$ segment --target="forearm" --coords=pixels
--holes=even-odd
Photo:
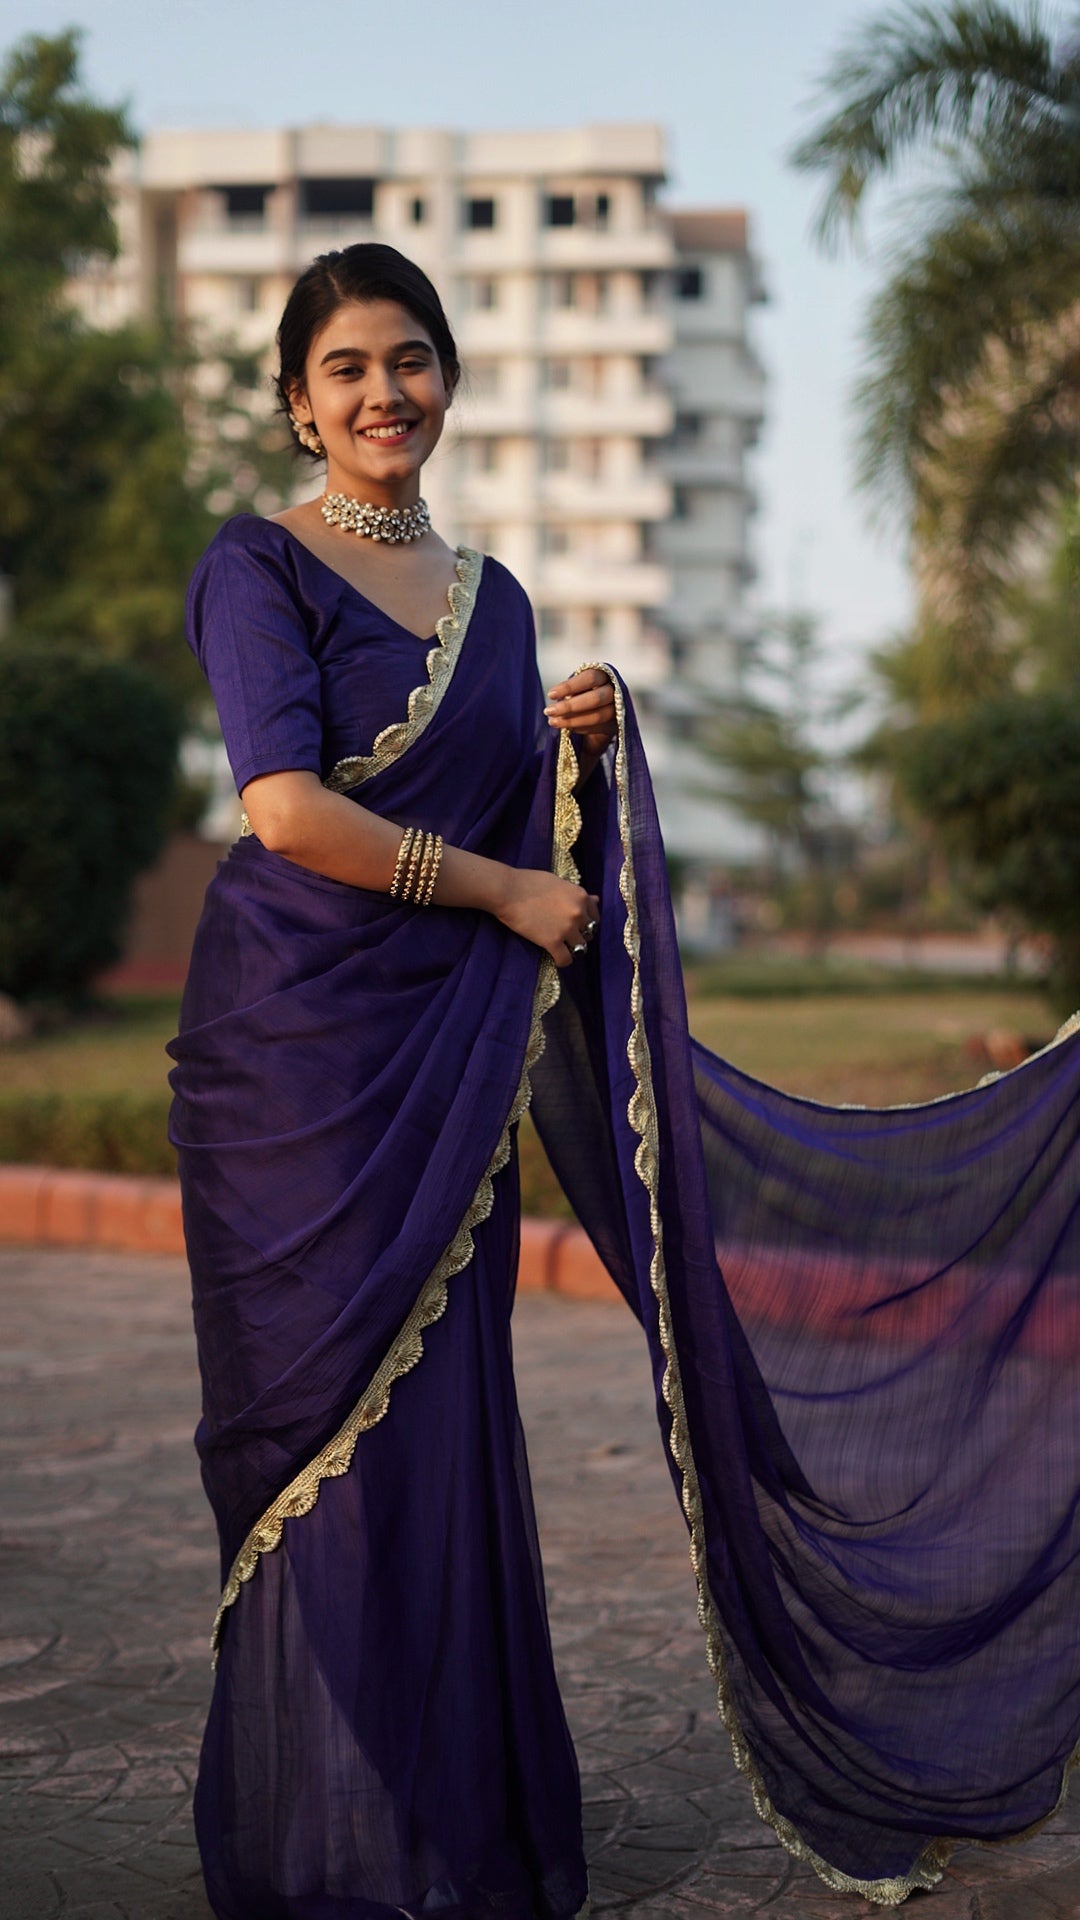
[[[403,827],[322,786],[314,774],[269,775],[246,786],[242,797],[254,831],[265,846],[301,866],[335,880],[367,890],[389,893],[403,834]],[[439,905],[479,909],[499,916],[504,909],[515,871],[504,864],[445,844],[432,900]]]

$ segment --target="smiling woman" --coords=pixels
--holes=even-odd
[[[270,521],[244,514],[223,526],[194,572],[189,636],[211,684],[250,826],[214,875],[197,935],[170,1077],[204,1397],[197,1442],[222,1545],[219,1662],[194,1808],[210,1898],[219,1920],[572,1920],[587,1897],[576,1764],[555,1679],[508,1332],[518,1239],[517,1124],[529,1104],[562,1187],[645,1330],[664,1444],[685,1517],[717,1703],[762,1818],[830,1884],[890,1905],[939,1878],[952,1839],[1015,1835],[1050,1812],[1080,1740],[1072,1624],[1080,1607],[1079,1031],[996,1083],[918,1109],[834,1112],[760,1086],[690,1040],[662,844],[632,706],[615,668],[590,664],[542,698],[526,595],[497,561],[442,542],[423,515],[419,471],[440,435],[458,373],[453,341],[431,284],[388,248],[324,255],[301,277],[282,322],[281,393],[306,453],[326,457],[328,493]]]

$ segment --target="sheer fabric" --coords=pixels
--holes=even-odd
[[[192,587],[192,640],[207,670],[237,766],[309,766],[377,811],[517,864],[579,873],[603,901],[599,935],[565,974],[485,915],[411,908],[310,874],[245,839],[211,884],[174,1053],[174,1107],[204,1387],[198,1446],[222,1541],[221,1657],[195,1807],[210,1896],[219,1920],[380,1920],[391,1912],[569,1917],[585,1900],[577,1773],[553,1674],[508,1339],[518,1217],[512,1128],[530,1097],[552,1164],[645,1333],[666,1454],[688,1524],[700,1615],[723,1716],[763,1818],[830,1883],[887,1903],[933,1881],[952,1839],[1015,1836],[1052,1810],[1080,1732],[1075,1640],[1080,1432],[1077,1206],[1078,1038],[972,1094],[908,1111],[831,1111],[757,1085],[690,1040],[655,806],[629,700],[616,674],[619,744],[575,800],[573,749],[546,739],[527,603],[504,570],[470,555],[418,683],[416,642],[268,523],[242,518],[219,535]],[[237,621],[287,636],[235,662]]]

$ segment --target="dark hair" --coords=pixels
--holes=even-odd
[[[377,243],[359,243],[317,256],[295,282],[284,310],[277,335],[279,366],[275,379],[280,408],[287,418],[291,410],[289,387],[303,382],[311,343],[340,306],[353,302],[393,301],[407,310],[425,330],[434,345],[448,383],[453,389],[461,374],[455,341],[436,289],[420,268],[391,246]]]

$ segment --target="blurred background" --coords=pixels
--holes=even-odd
[[[312,490],[272,413],[273,333],[291,281],[316,252],[377,236],[418,259],[443,292],[467,374],[425,489],[441,532],[498,555],[531,591],[546,678],[602,654],[632,686],[658,790],[696,1033],[747,1070],[816,1100],[891,1103],[933,1098],[1020,1063],[1080,1001],[1080,247],[1080,15],[1046,5],[895,6],[766,0],[755,8],[552,3],[536,18],[484,3],[359,18],[323,1],[172,7],[89,0],[78,10],[10,0],[0,76],[0,1159],[167,1173],[165,1057],[202,892],[240,817],[211,708],[182,634],[190,566],[225,516],[271,512]],[[526,1142],[526,1205],[539,1212],[563,1205],[532,1141]]]

